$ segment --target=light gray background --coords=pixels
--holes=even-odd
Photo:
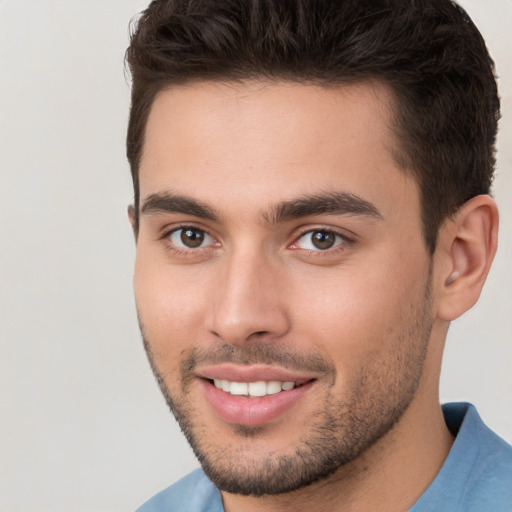
[[[128,38],[127,23],[148,2],[133,0],[0,0],[0,317],[0,512],[108,512],[132,510],[147,498],[197,465],[157,390],[143,352],[135,319],[131,282],[134,247],[125,212],[132,195],[129,171],[124,155],[124,139],[130,93],[123,74],[123,57]],[[442,378],[442,401],[465,399],[476,404],[487,423],[512,442],[512,338],[512,41],[512,2],[508,0],[466,0],[462,2],[482,30],[497,63],[503,103],[496,195],[502,214],[500,251],[479,305],[451,327]]]

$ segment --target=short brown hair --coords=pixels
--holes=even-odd
[[[434,253],[440,224],[465,202],[476,195],[489,193],[495,164],[495,140],[500,107],[493,64],[481,35],[465,11],[451,0],[156,0],[140,15],[126,55],[132,78],[132,99],[127,138],[127,153],[134,182],[136,226],[138,222],[139,198],[138,170],[144,143],[145,128],[151,106],[157,93],[174,84],[207,80],[238,81],[254,79],[295,81],[327,86],[377,79],[389,85],[396,98],[394,128],[398,138],[399,150],[396,157],[402,168],[413,175],[420,186],[424,235],[428,249]]]

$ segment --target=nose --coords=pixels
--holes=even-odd
[[[278,267],[258,254],[238,254],[226,259],[216,277],[212,299],[207,316],[207,329],[215,336],[228,344],[241,346],[257,339],[261,341],[270,341],[278,338],[287,333],[290,327],[290,318],[287,310],[286,289],[283,285],[283,276]]]

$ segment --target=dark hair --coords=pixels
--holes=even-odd
[[[127,153],[134,183],[136,223],[138,223],[139,197],[138,169],[143,149],[145,128],[151,106],[157,93],[174,84],[206,80],[238,81],[252,79],[295,81],[326,86],[336,86],[348,83],[378,80],[388,84],[395,95],[394,129],[398,139],[397,161],[403,170],[412,174],[420,185],[423,228],[427,246],[433,254],[440,224],[465,202],[476,195],[489,193],[495,162],[495,139],[499,114],[499,104],[493,64],[480,33],[464,10],[450,0],[154,0],[139,17],[127,53],[127,61],[132,75],[132,99],[127,139]]]

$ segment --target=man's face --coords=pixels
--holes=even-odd
[[[432,326],[431,263],[422,237],[418,186],[399,169],[391,154],[396,143],[390,130],[390,98],[383,86],[362,85],[331,89],[295,84],[233,84],[205,83],[170,88],[158,95],[149,117],[140,173],[141,207],[134,286],[140,322],[150,362],[171,408],[209,476],[221,489],[242,494],[274,494],[297,489],[349,463],[386,436],[418,394],[424,375],[423,368]]]

